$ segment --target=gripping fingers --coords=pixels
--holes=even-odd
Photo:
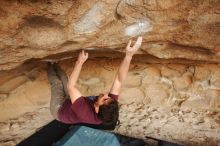
[[[138,38],[133,47],[138,48],[141,46],[142,42],[142,37],[138,37]]]
[[[131,40],[129,40],[129,41],[126,48],[130,48],[131,44]]]

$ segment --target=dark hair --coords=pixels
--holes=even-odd
[[[116,125],[118,121],[119,113],[119,108],[118,101],[116,100],[112,100],[111,103],[110,103],[107,105],[101,105],[99,108],[98,116],[103,123],[103,124],[108,125],[114,125],[112,124]]]

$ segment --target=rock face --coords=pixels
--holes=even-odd
[[[220,91],[219,80],[220,64],[173,64],[161,62],[161,64],[155,63],[140,63],[141,57],[137,55],[134,59],[120,95],[119,104],[120,102],[120,118],[121,124],[116,128],[115,132],[125,135],[132,136],[146,140],[146,136],[165,140],[185,145],[210,145],[217,146],[220,141],[219,137],[220,131],[220,118],[219,114],[220,106]],[[0,108],[0,143],[4,145],[9,144],[13,145],[24,139],[41,127],[53,119],[50,113],[49,107],[50,95],[50,90],[46,74],[46,65],[39,62],[30,62],[21,67],[10,71],[5,74],[1,73],[0,91],[1,95]],[[121,59],[95,59],[88,60],[83,68],[77,85],[80,90],[85,96],[90,95],[96,95],[103,92],[107,92],[110,88]],[[59,63],[69,76],[72,69],[73,60],[67,60]]]
[[[83,48],[89,52],[89,58],[82,71],[77,86],[84,95],[96,95],[109,89],[120,61],[123,56],[124,48],[129,39],[141,35],[143,36],[143,44],[140,50],[134,58],[120,96],[120,119],[121,123],[114,132],[147,140],[147,136],[165,140],[185,145],[208,145],[217,146],[220,142],[220,47],[219,4],[219,0],[199,1],[183,0],[104,0],[68,0],[64,1],[56,0],[16,0],[12,1],[0,0],[0,7],[0,136],[0,145],[15,145],[30,135],[38,129],[53,119],[49,112],[50,90],[46,74],[46,63],[41,61],[47,59],[60,60],[61,67],[69,74],[78,51]]]
[[[218,18],[219,16],[219,0],[206,1],[174,0],[159,1],[155,0],[89,0],[91,1],[83,0],[66,1],[54,0],[19,0],[15,1],[1,0],[0,5],[0,69],[5,70],[13,68],[32,58],[42,58],[51,54],[70,51],[75,51],[84,48],[95,48],[98,50],[110,50],[122,51],[129,38],[141,35],[145,38],[140,53],[150,54],[159,58],[183,58],[193,60],[202,60],[214,62],[219,62],[220,41],[219,36],[220,31]]]

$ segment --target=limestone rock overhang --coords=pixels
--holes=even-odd
[[[179,0],[157,1],[121,0],[112,0],[102,1],[94,0],[88,1],[84,0],[70,1],[29,0],[21,1],[19,0],[13,1],[1,0],[0,5],[0,70],[8,70],[14,68],[28,60],[33,58],[37,58],[41,59],[50,55],[65,52],[75,52],[81,49],[91,49],[123,52],[126,45],[129,39],[142,35],[143,37],[143,44],[138,54],[149,54],[156,57],[165,59],[178,58],[219,63],[220,59],[219,32],[219,23],[217,19],[219,15],[218,0],[210,1],[183,1]]]

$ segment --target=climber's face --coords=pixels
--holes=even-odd
[[[107,104],[111,103],[112,100],[111,97],[108,96],[108,93],[101,93],[98,98],[97,102],[99,106],[104,105],[109,105]]]

